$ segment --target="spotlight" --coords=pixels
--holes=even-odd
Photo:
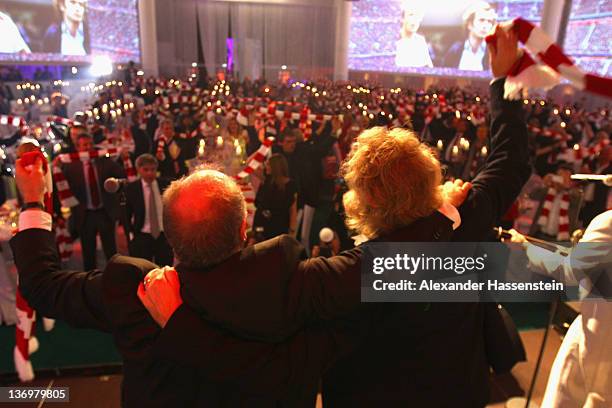
[[[103,55],[95,56],[94,55],[90,69],[91,76],[97,77],[110,75],[113,71],[113,67],[111,59],[107,56]]]

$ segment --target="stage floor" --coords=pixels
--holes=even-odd
[[[51,370],[39,376],[30,386],[41,386],[70,387],[70,403],[34,403],[30,404],[22,403],[18,406],[26,408],[59,407],[115,408],[120,406],[120,387],[121,375],[116,373],[118,367],[113,367],[108,370],[116,374],[90,375],[76,375],[71,372],[64,376],[56,377]],[[520,333],[526,349],[528,362],[518,364],[513,370],[512,374],[491,377],[492,402],[487,407],[494,408],[503,408],[506,400],[511,397],[524,395],[529,387],[543,334],[543,329],[524,331]],[[535,388],[533,400],[537,403],[541,402],[552,363],[562,340],[557,332],[552,331],[548,338],[540,374]],[[317,408],[323,407],[320,395],[317,401]],[[9,385],[20,386],[16,382]]]

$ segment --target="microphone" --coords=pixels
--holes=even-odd
[[[557,245],[548,241],[526,235],[523,235],[525,239],[529,242],[541,247],[552,252],[559,252],[560,255],[564,256],[568,256],[567,248]],[[494,227],[493,230],[497,239],[512,239],[512,234],[507,230],[505,230],[501,227]]]
[[[106,179],[104,182],[104,190],[109,193],[115,193],[122,187],[129,182],[128,181],[128,180],[124,178],[114,178],[113,177]]]
[[[593,174],[575,174],[571,176],[571,179],[578,180],[599,181],[603,182],[606,186],[611,187],[612,187],[612,174],[603,175]]]

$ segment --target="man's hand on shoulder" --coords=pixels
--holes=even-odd
[[[464,182],[460,179],[455,179],[453,182],[449,181],[445,182],[442,186],[440,186],[444,200],[448,203],[452,205],[457,208],[464,202],[472,186],[471,182]]]
[[[138,288],[137,295],[147,310],[160,327],[164,328],[166,324],[172,315],[180,306],[183,302],[180,293],[180,284],[177,273],[172,267],[167,267],[151,270],[145,277],[143,282],[141,282]]]

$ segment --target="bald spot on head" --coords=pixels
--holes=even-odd
[[[202,170],[175,182],[164,192],[164,228],[169,241],[174,250],[180,262],[195,267],[201,267],[216,263],[228,257],[239,248],[242,242],[241,229],[246,213],[246,205],[240,189],[232,179],[222,173],[212,170]]]

